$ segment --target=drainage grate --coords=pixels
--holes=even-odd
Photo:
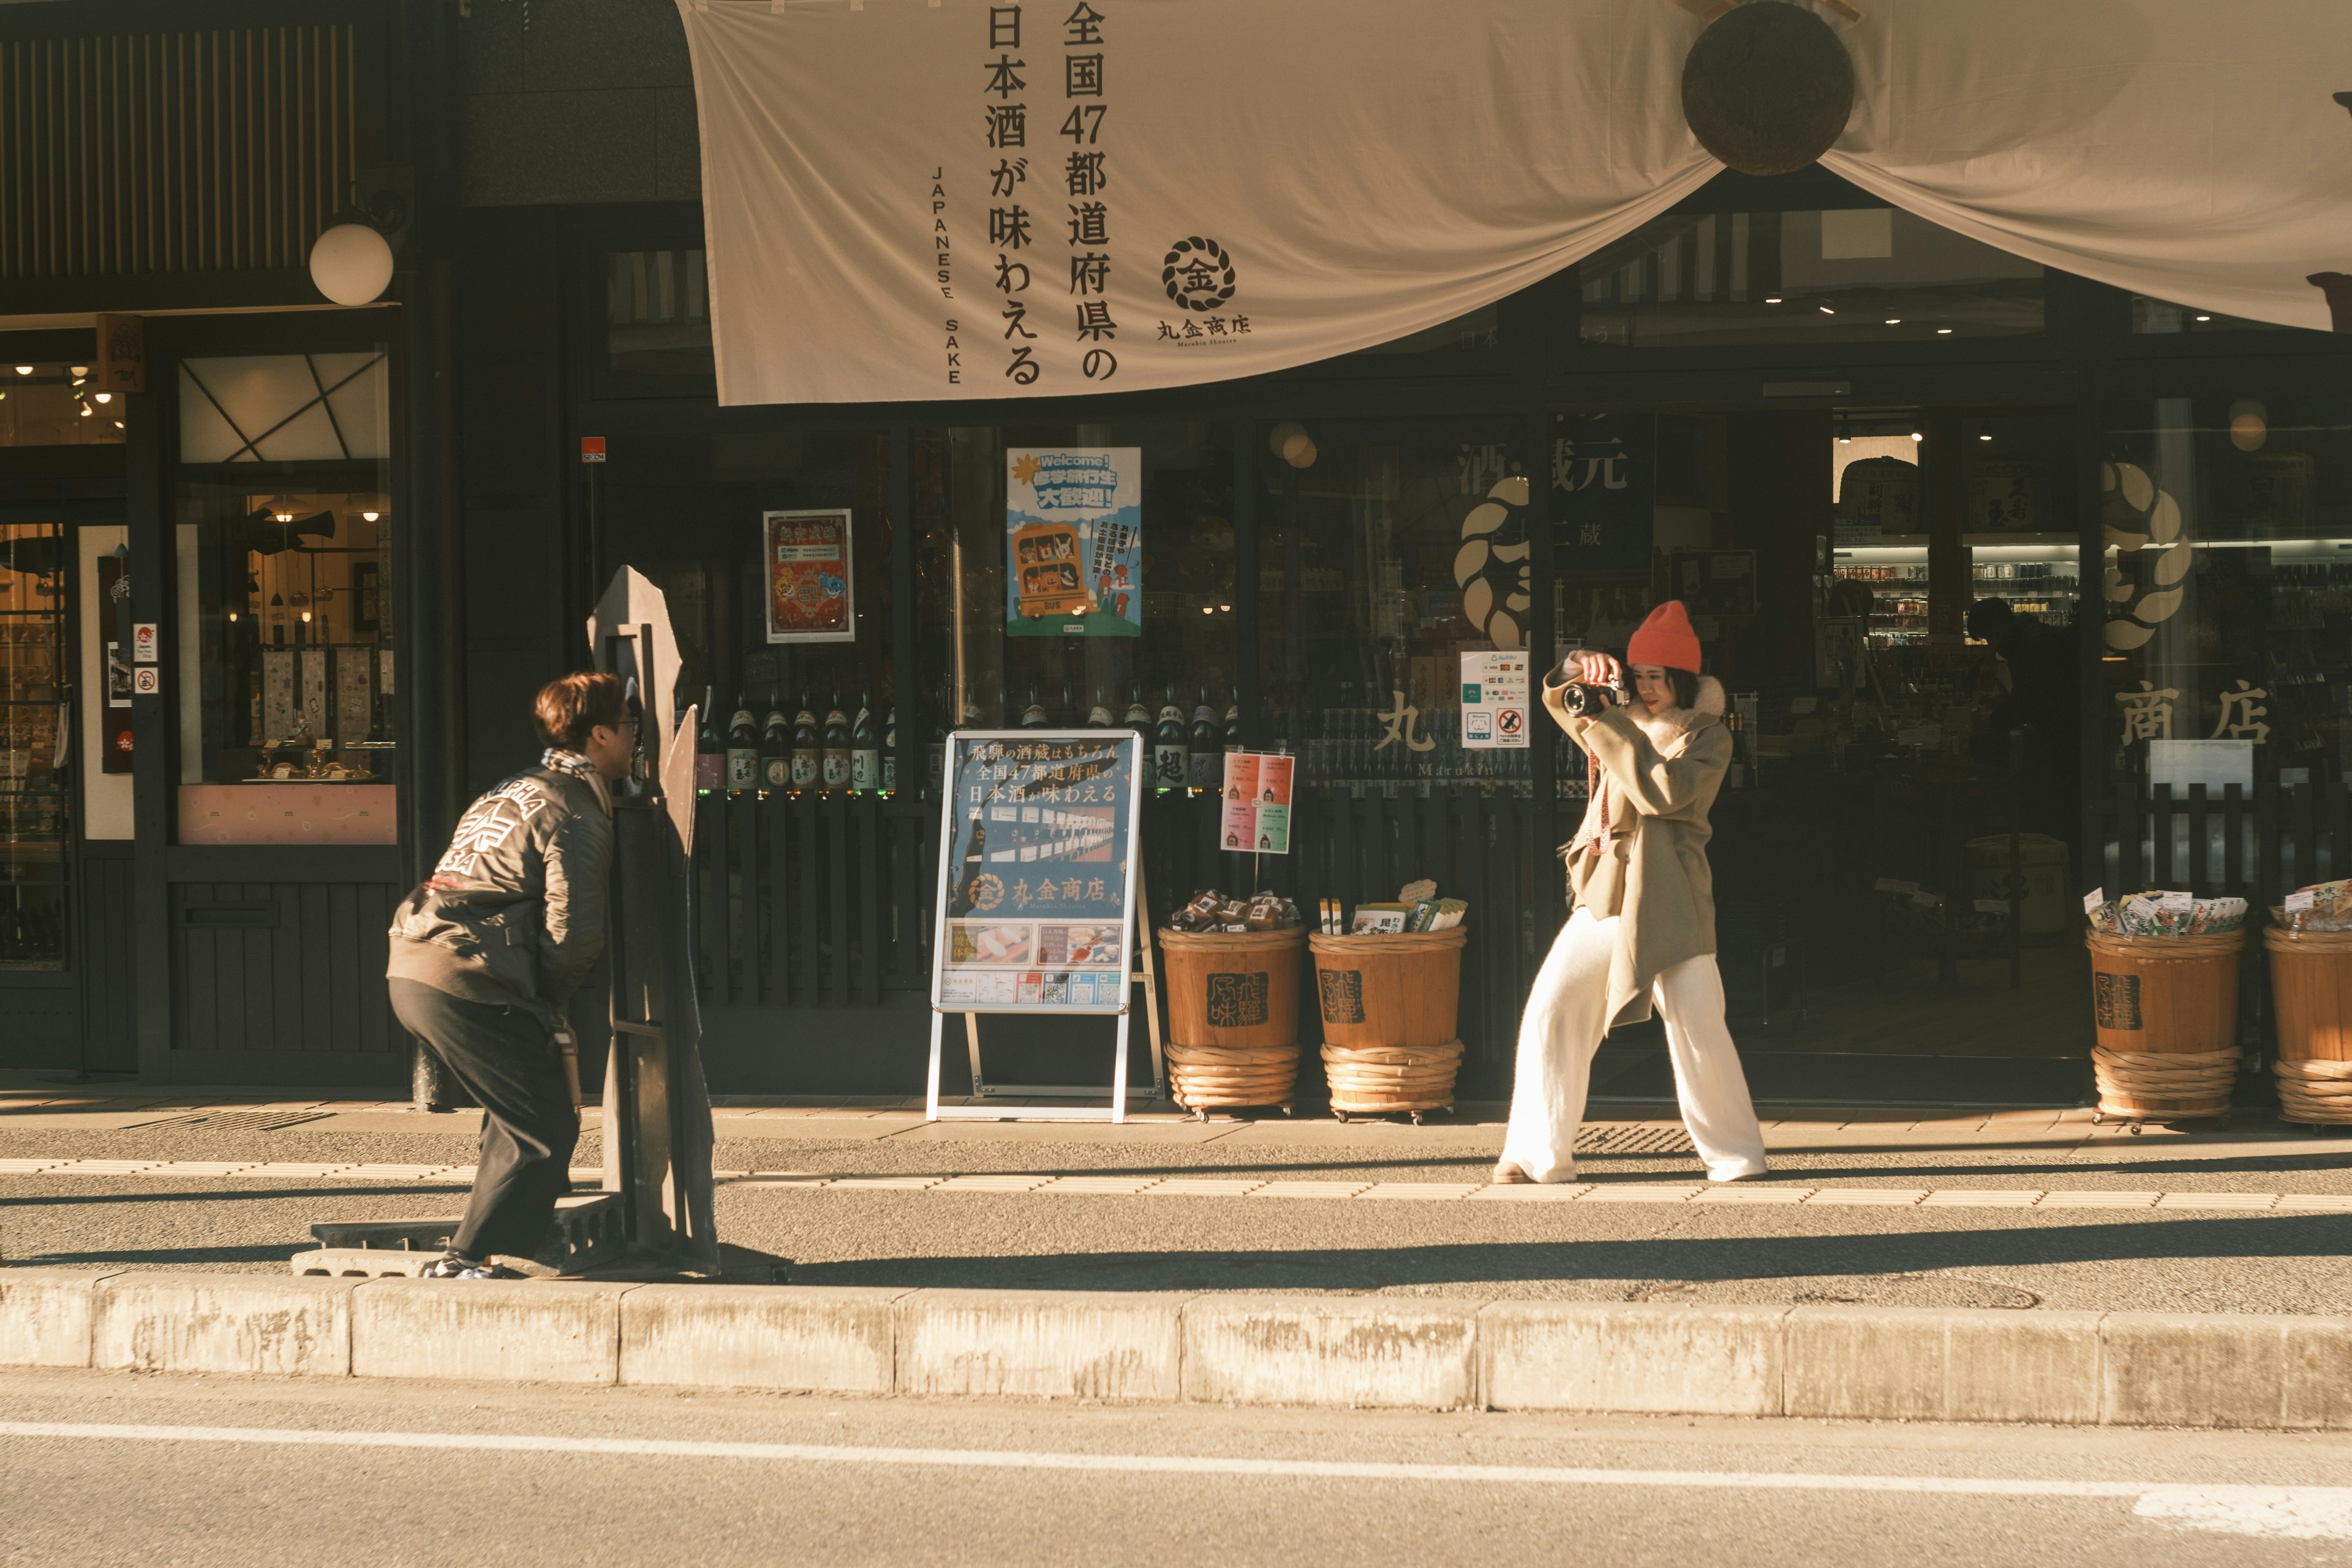
[[[1575,1154],[1694,1154],[1695,1146],[1685,1130],[1680,1127],[1639,1126],[1587,1127],[1580,1131],[1574,1144]]]
[[[123,1131],[146,1131],[163,1126],[190,1126],[210,1131],[273,1131],[326,1118],[328,1112],[270,1111],[246,1110],[201,1112],[173,1116],[125,1127]]]

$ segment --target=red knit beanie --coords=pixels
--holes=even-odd
[[[1655,665],[1698,674],[1702,661],[1701,646],[1682,601],[1670,600],[1655,607],[1628,644],[1626,661],[1629,665]]]

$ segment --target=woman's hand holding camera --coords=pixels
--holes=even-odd
[[[1579,649],[1562,660],[1553,678],[1564,684],[1570,682],[1614,689],[1623,684],[1622,668],[1615,658],[1599,650]]]
[[[1569,730],[1571,718],[1591,716],[1609,704],[1609,694],[1622,685],[1622,671],[1617,658],[1597,650],[1583,649],[1570,654],[1546,678],[1542,695],[1545,706],[1563,730]]]

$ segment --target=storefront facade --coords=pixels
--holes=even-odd
[[[6,531],[8,880],[0,982],[10,1014],[6,1064],[154,1082],[391,1086],[406,1081],[409,1044],[391,1018],[381,979],[389,909],[414,876],[416,843],[446,831],[447,806],[418,763],[448,749],[435,733],[447,658],[409,662],[435,625],[443,574],[412,521],[429,510],[445,447],[412,433],[435,427],[430,254],[447,182],[434,112],[433,30],[398,6],[353,6],[16,7],[0,37],[11,167],[0,237],[0,518]],[[385,304],[332,310],[312,286],[306,261],[319,232],[370,205],[403,261]]]
[[[1463,744],[1461,656],[1495,648],[1617,647],[1651,603],[1685,596],[1742,721],[1740,770],[1715,813],[1721,963],[1759,1097],[1785,1101],[2071,1102],[2087,1081],[2088,992],[2069,913],[2092,887],[2270,893],[2333,874],[2347,808],[2335,551],[2352,546],[2341,340],[2189,311],[2026,262],[1895,208],[1818,167],[1769,180],[1725,174],[1604,251],[1455,322],[1370,351],[1243,381],[1080,398],[720,407],[699,204],[534,184],[473,142],[435,150],[406,107],[374,131],[413,182],[400,277],[382,310],[148,317],[144,381],[114,442],[18,436],[0,452],[13,551],[59,563],[12,579],[66,695],[26,676],[12,701],[51,717],[50,763],[28,719],[5,984],[45,1025],[9,1060],[184,1080],[402,1085],[409,1062],[381,1003],[383,916],[472,793],[530,759],[529,692],[587,654],[580,626],[596,585],[626,563],[661,585],[718,751],[743,712],[756,758],[835,728],[895,788],[717,788],[699,806],[698,918],[706,1056],[719,1092],[906,1094],[919,1082],[939,823],[930,757],[947,728],[1173,721],[1188,779],[1147,804],[1144,849],[1154,915],[1206,885],[1363,902],[1423,876],[1467,901],[1464,1093],[1506,1093],[1519,1002],[1566,910],[1555,848],[1582,809],[1583,761],[1542,722],[1522,750]],[[1142,477],[1139,637],[1040,638],[1007,626],[1006,454],[1053,446],[1136,449]],[[771,641],[761,558],[768,513],[847,511],[855,616],[846,639]],[[1231,743],[1301,759],[1293,853],[1227,854],[1191,771]],[[536,47],[509,17],[426,25],[394,7],[352,21],[424,97]],[[11,304],[7,351],[68,405],[97,341],[88,325],[34,326]],[[106,646],[157,626],[161,690],[106,709]],[[1084,1030],[1006,1037],[1005,1078],[1072,1082]],[[71,274],[39,283],[58,313],[194,308]],[[1639,1037],[1604,1050],[1596,1092],[1654,1096],[1663,1065]],[[1967,619],[1987,597],[2043,628],[2000,669]],[[131,773],[106,771],[114,712],[129,714]],[[2003,680],[2037,699],[2017,740]],[[264,305],[316,302],[281,272]]]

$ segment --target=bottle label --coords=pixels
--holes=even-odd
[[[726,787],[729,793],[738,793],[753,788],[757,779],[757,766],[755,754],[748,752],[730,752],[726,757]]]
[[[881,768],[880,752],[873,750],[858,750],[852,752],[850,773],[851,788],[863,792],[877,789]]]
[[[846,753],[829,752],[824,755],[822,777],[824,788],[831,790],[845,787],[849,783],[851,774],[850,759]]]
[[[763,760],[763,784],[769,790],[780,790],[789,788],[791,782],[791,772],[788,759],[781,756],[772,756]]]
[[[695,763],[695,781],[697,790],[704,792],[715,791],[722,786],[725,774],[724,758],[717,753],[697,753]]]
[[[1189,784],[1195,789],[1207,789],[1218,787],[1219,781],[1216,775],[1222,760],[1222,752],[1193,752],[1190,755]]]
[[[796,790],[814,787],[818,778],[818,765],[815,757],[806,753],[795,753],[791,762],[791,786]]]
[[[1154,748],[1155,782],[1161,788],[1182,788],[1186,782],[1186,753],[1182,747],[1162,744]]]
[[[894,793],[897,789],[897,768],[895,753],[885,753],[882,757],[880,766],[880,789],[887,793]]]

